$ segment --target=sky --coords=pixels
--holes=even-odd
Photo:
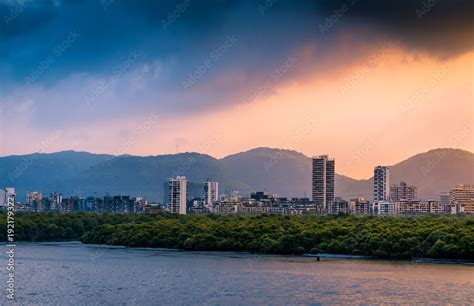
[[[337,0],[287,1],[282,0],[240,1],[214,1],[180,0],[176,1],[80,0],[0,0],[0,156],[69,150],[114,154],[155,155],[182,152],[200,152],[219,158],[257,147],[269,147],[296,150],[309,156],[328,154],[336,159],[336,172],[355,178],[371,177],[374,165],[391,165],[418,153],[441,147],[451,147],[474,151],[474,77],[474,2],[458,0],[417,1],[413,0]]]

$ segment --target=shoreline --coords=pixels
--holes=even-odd
[[[26,245],[35,245],[52,246],[73,247],[80,246],[92,248],[105,249],[128,250],[155,251],[159,252],[180,253],[214,255],[234,255],[233,258],[239,255],[254,256],[271,259],[273,257],[296,258],[318,258],[329,260],[358,260],[372,262],[412,263],[417,264],[455,265],[474,266],[474,260],[454,259],[415,258],[410,259],[382,258],[371,256],[336,254],[302,254],[294,255],[265,253],[267,254],[233,251],[219,251],[215,250],[203,251],[192,251],[181,249],[142,247],[132,247],[120,245],[94,244],[87,244],[77,240],[73,240],[69,241],[41,241],[35,242],[21,241],[17,242],[17,246]],[[0,244],[5,246],[7,242],[0,242]]]
[[[408,262],[466,263],[471,264],[474,259],[474,218],[442,217],[420,217],[416,219],[401,217],[373,218],[369,216],[287,216],[267,215],[246,217],[226,215],[198,216],[164,215],[145,216],[119,215],[29,214],[20,216],[19,224],[32,224],[34,231],[22,226],[16,228],[17,241],[67,244],[72,241],[79,241],[85,244],[107,245],[113,247],[172,249],[183,252],[200,251],[226,252],[230,251],[261,255],[271,254],[307,257],[312,256],[339,259],[392,260]]]

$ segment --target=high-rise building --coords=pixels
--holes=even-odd
[[[214,202],[216,202],[219,200],[218,195],[219,197],[218,190],[218,182],[213,180],[208,179],[204,184],[204,204],[206,208],[210,208]]]
[[[374,168],[374,201],[390,201],[390,195],[389,174],[389,168],[384,166],[378,166]]]
[[[186,214],[187,192],[187,181],[185,176],[177,176],[174,180],[174,178],[169,179],[169,199],[168,206],[171,213]]]
[[[417,199],[417,187],[412,185],[408,185],[403,181],[402,180],[398,186],[395,184],[391,186],[390,191],[390,201],[393,203],[401,201],[413,201]]]
[[[317,157],[313,157],[312,162],[312,200],[319,208],[323,212],[328,212],[330,208],[334,202],[335,192],[335,186],[334,182],[335,172],[335,159],[329,159],[327,155],[322,155]]]

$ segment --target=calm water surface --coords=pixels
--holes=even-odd
[[[466,265],[434,264],[337,259],[322,259],[319,263],[313,258],[273,256],[261,256],[232,253],[184,252],[149,249],[134,249],[88,246],[77,243],[59,243],[53,244],[18,244],[16,251],[16,304],[23,305],[185,305],[217,304],[222,305],[263,304],[282,305],[305,304],[376,304],[380,303],[419,304],[474,304],[474,267]],[[7,272],[3,269],[1,282],[5,285]],[[5,268],[6,257],[3,251],[2,261]],[[4,293],[0,304],[5,304]]]

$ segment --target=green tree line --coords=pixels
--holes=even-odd
[[[106,214],[84,213],[17,213],[15,216],[14,228],[15,232],[15,241],[39,242],[42,241],[66,241],[77,240],[85,233],[95,228],[100,225],[107,224],[112,225],[135,222],[146,222],[159,219],[163,216],[157,215],[133,214]],[[6,213],[0,212],[0,228],[5,229],[0,232],[0,241],[6,241],[6,221],[7,219]]]
[[[153,247],[208,251],[241,251],[268,254],[302,254],[306,253],[319,254],[323,253],[371,256],[383,258],[415,258],[474,259],[474,216],[390,216],[382,217],[345,215],[333,216],[309,215],[300,216],[278,215],[176,215],[165,214],[152,215],[72,213],[66,214],[56,214],[23,214],[17,216],[15,231],[17,240],[34,241],[79,240],[84,243],[95,244],[121,245],[131,247]],[[5,240],[5,234],[1,233],[0,238]]]

